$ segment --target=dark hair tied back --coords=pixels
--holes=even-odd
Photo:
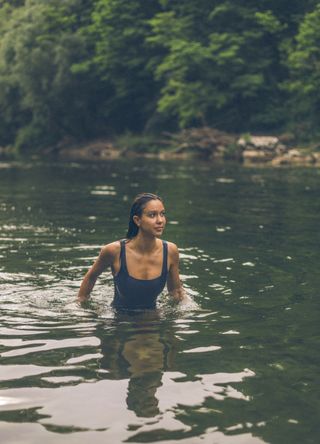
[[[139,228],[134,221],[133,218],[136,215],[140,217],[141,217],[143,211],[147,203],[151,200],[158,200],[162,201],[161,197],[151,193],[141,193],[136,196],[133,202],[130,210],[129,223],[126,238],[130,239],[134,237],[138,234]]]

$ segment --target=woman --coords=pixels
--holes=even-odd
[[[131,207],[128,230],[126,239],[110,243],[103,247],[98,258],[83,279],[78,295],[78,300],[82,302],[88,299],[98,276],[110,266],[114,277],[115,292],[113,306],[117,308],[155,308],[158,295],[162,292],[166,283],[169,293],[177,302],[186,303],[189,299],[182,286],[179,276],[179,254],[177,246],[170,242],[162,241],[158,238],[162,235],[166,222],[165,211],[162,199],[158,196],[150,193],[142,193],[136,197]]]

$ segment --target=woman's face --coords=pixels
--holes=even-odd
[[[165,210],[163,204],[160,200],[150,200],[144,208],[141,216],[134,216],[134,220],[137,225],[142,232],[150,234],[157,237],[161,236],[163,232],[166,223]]]

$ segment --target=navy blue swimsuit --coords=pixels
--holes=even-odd
[[[162,271],[160,276],[156,278],[147,280],[137,279],[130,276],[127,269],[125,240],[121,240],[120,243],[121,247],[120,254],[120,270],[114,277],[114,281],[115,293],[112,305],[117,308],[137,309],[154,309],[156,306],[156,300],[158,296],[163,290],[167,280],[167,268],[168,246],[166,241],[162,241],[163,245],[163,256]]]

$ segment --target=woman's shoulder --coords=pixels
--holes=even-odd
[[[107,244],[105,245],[101,248],[101,252],[100,254],[105,257],[108,257],[109,259],[113,259],[120,254],[121,245],[119,240]]]
[[[168,241],[166,241],[166,242],[168,246],[168,251],[169,255],[175,257],[173,256],[177,256],[179,255],[179,251],[177,245],[175,243]]]

